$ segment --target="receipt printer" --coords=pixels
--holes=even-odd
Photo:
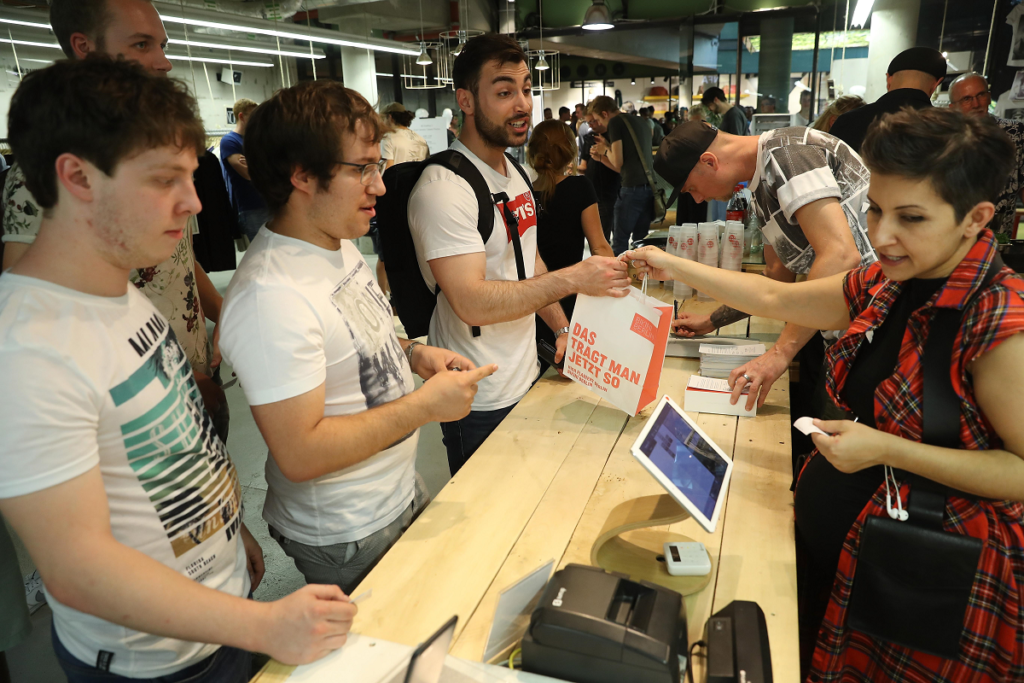
[[[523,670],[579,683],[680,683],[680,654],[685,658],[687,650],[687,631],[683,600],[680,594],[652,583],[631,581],[623,575],[608,573],[599,568],[572,563],[554,574],[531,616],[530,625],[522,641]]]

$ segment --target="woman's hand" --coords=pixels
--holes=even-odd
[[[814,419],[814,425],[827,432],[828,436],[812,433],[811,438],[817,448],[838,471],[849,474],[874,466],[887,464],[886,459],[888,452],[900,437],[848,420],[830,421]]]
[[[661,281],[668,281],[674,279],[670,271],[671,265],[678,260],[657,247],[651,246],[647,246],[634,250],[629,250],[620,255],[620,260],[636,268],[637,272]]]

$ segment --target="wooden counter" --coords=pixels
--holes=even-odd
[[[662,487],[630,456],[630,448],[653,409],[654,404],[632,419],[571,380],[547,377],[539,381],[354,592],[373,589],[373,597],[361,604],[355,625],[356,632],[410,645],[421,642],[454,613],[460,618],[451,654],[480,661],[500,592],[552,558],[559,568],[568,563],[589,563],[591,546],[611,509],[628,498],[663,493]],[[727,502],[715,534],[708,535],[691,519],[666,528],[704,542],[713,560],[711,584],[686,600],[690,643],[701,638],[706,618],[736,599],[755,600],[764,610],[768,625],[775,682],[794,683],[799,680],[796,579],[793,527],[788,377],[782,377],[755,419],[706,414],[692,415],[703,430],[735,461]],[[700,364],[695,359],[666,358],[659,395],[667,393],[681,404],[684,386]],[[271,661],[253,681],[257,683],[285,682],[292,668]],[[754,318],[750,334],[770,343],[782,328],[782,323]],[[716,304],[690,300],[683,309],[709,313]],[[723,334],[743,335],[748,326],[743,322],[722,330]],[[650,294],[671,301],[671,291],[654,285]],[[695,657],[695,680],[703,680],[703,658]]]

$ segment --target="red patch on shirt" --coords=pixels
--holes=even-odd
[[[531,192],[526,192],[507,202],[508,209],[517,216],[519,222],[518,226],[518,230],[520,237],[524,236],[527,231],[537,225],[536,209]],[[504,217],[504,213],[502,210],[502,217],[505,224],[507,238],[511,243],[511,231]]]

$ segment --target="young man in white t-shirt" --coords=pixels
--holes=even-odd
[[[431,421],[456,420],[468,414],[478,380],[494,372],[495,366],[479,368],[460,354],[397,338],[389,303],[373,279],[372,272],[351,240],[367,234],[377,198],[385,193],[379,144],[384,127],[371,106],[362,96],[336,82],[321,80],[282,90],[253,113],[247,129],[247,159],[252,180],[267,201],[274,219],[257,233],[226,293],[220,342],[223,354],[239,377],[258,426],[271,451],[266,466],[268,490],[263,513],[275,538],[310,583],[334,583],[349,593],[426,505],[426,493],[414,470],[419,427]],[[412,371],[428,381],[415,392]]]
[[[494,199],[494,228],[485,244],[478,230],[478,200],[467,181],[440,165],[427,166],[410,195],[408,217],[422,276],[429,287],[441,286],[428,334],[431,343],[459,352],[479,365],[497,360],[500,366],[494,376],[482,382],[469,416],[457,422],[441,423],[452,475],[456,472],[529,390],[538,374],[534,313],[538,313],[556,334],[556,361],[561,359],[567,342],[568,324],[558,300],[573,293],[597,296],[626,296],[630,285],[625,265],[609,257],[593,257],[574,266],[549,273],[537,251],[537,205],[526,181],[505,157],[505,149],[526,143],[532,109],[532,82],[525,54],[513,38],[489,33],[469,40],[452,68],[457,99],[465,120],[459,139],[451,145],[473,163],[485,179]],[[517,222],[526,280],[519,281],[510,229]],[[507,211],[515,215],[515,220],[505,220]]]
[[[79,61],[64,61],[26,76],[13,98],[9,116],[9,141],[44,216],[38,237],[18,263],[0,278],[0,511],[24,542],[40,571],[54,616],[54,650],[70,681],[149,679],[242,683],[249,676],[249,650],[259,650],[291,664],[311,661],[342,645],[357,610],[335,586],[310,586],[272,604],[249,601],[251,571],[262,573],[262,553],[241,523],[239,478],[205,408],[188,361],[165,317],[128,281],[131,269],[161,262],[176,249],[191,216],[201,209],[191,179],[206,140],[195,102],[179,82],[149,75],[137,64],[98,56]]]

